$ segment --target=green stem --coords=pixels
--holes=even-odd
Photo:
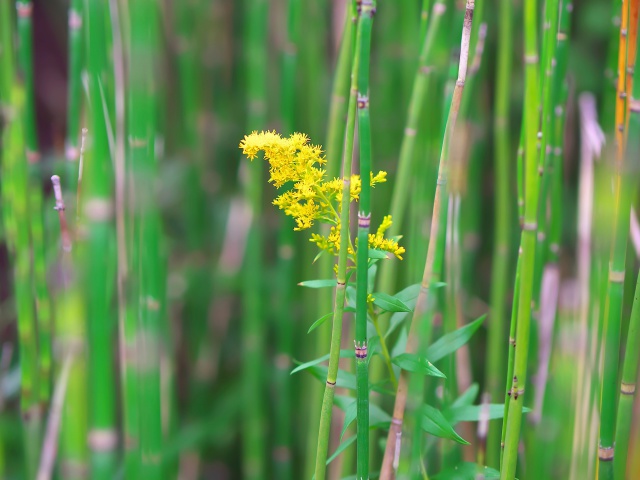
[[[492,262],[491,303],[492,318],[489,324],[487,346],[488,354],[486,372],[487,389],[492,402],[501,402],[503,394],[501,382],[504,378],[504,366],[505,360],[504,337],[506,321],[505,314],[505,302],[509,264],[509,246],[511,211],[509,203],[510,190],[509,171],[509,160],[511,155],[509,113],[511,78],[513,24],[512,15],[512,4],[510,0],[500,0],[499,37],[497,59],[497,74],[495,93],[494,141],[496,146],[495,165],[495,179],[496,191],[494,207],[495,211],[495,239]],[[499,421],[490,421],[489,426],[487,444],[486,461],[488,466],[497,467],[500,459]]]
[[[343,157],[343,168],[342,172],[343,182],[342,201],[340,211],[341,216],[340,231],[340,247],[338,260],[337,279],[328,370],[321,412],[316,458],[315,479],[323,480],[325,476],[333,400],[337,378],[341,339],[343,310],[346,291],[346,280],[349,239],[349,210],[352,155],[354,142],[359,58],[359,54],[356,50],[352,64],[351,79],[351,87],[349,99]],[[355,45],[361,45],[361,29],[357,29]]]
[[[539,107],[539,92],[537,36],[537,0],[526,0],[524,5],[525,23],[524,28],[525,46],[525,105],[524,118],[525,192],[524,220],[520,246],[521,250],[520,280],[517,316],[516,341],[513,376],[509,376],[507,381],[511,383],[509,405],[506,420],[505,446],[500,480],[513,480],[515,475],[526,380],[531,312],[535,264],[536,224],[538,211],[539,183],[537,142]]]
[[[418,345],[419,338],[429,338],[428,332],[424,332],[430,320],[425,314],[428,307],[428,294],[434,280],[434,273],[440,272],[435,267],[436,256],[441,257],[444,252],[437,252],[437,241],[440,229],[446,227],[446,215],[441,217],[441,210],[446,204],[449,155],[454,136],[458,112],[466,78],[473,13],[475,4],[473,0],[467,0],[461,42],[458,76],[453,94],[442,144],[436,189],[435,193],[429,243],[421,287],[415,306],[406,348],[407,353],[416,353]],[[394,471],[397,464],[397,454],[396,443],[400,437],[406,404],[409,384],[409,377],[408,372],[402,370],[396,395],[392,420],[387,439],[380,476],[380,480],[389,480],[394,477]]]

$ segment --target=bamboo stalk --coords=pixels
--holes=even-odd
[[[347,0],[346,5],[345,20],[332,89],[327,131],[326,150],[326,169],[328,178],[335,178],[339,176],[344,145],[349,99],[351,65],[353,58],[353,47],[355,43],[356,25],[357,18],[355,10],[355,3],[351,0]],[[317,448],[317,437],[322,401],[322,395],[312,397],[309,413],[309,437],[307,443],[307,460],[305,470],[305,476],[311,477],[315,469],[315,456]],[[334,304],[333,292],[329,289],[321,289],[318,293],[318,304],[317,315],[324,315]],[[329,278],[334,275],[335,259],[328,255],[323,255],[318,260],[321,278]],[[315,354],[319,356],[330,342],[331,329],[319,329],[315,342]],[[329,232],[328,226],[323,224],[320,228],[323,235],[327,236]]]
[[[132,3],[129,7],[130,56],[129,61],[129,125],[128,135],[132,176],[132,201],[135,214],[134,238],[140,247],[137,253],[137,270],[139,274],[135,303],[138,317],[137,325],[135,366],[140,384],[138,394],[140,456],[139,477],[154,479],[165,478],[162,463],[162,450],[164,439],[162,415],[161,362],[165,347],[163,339],[164,289],[161,230],[160,219],[156,205],[157,159],[159,153],[156,148],[157,116],[159,112],[156,95],[159,87],[157,50],[158,46],[158,4],[153,0]]]
[[[457,117],[466,77],[473,12],[475,4],[473,0],[468,0],[466,4],[464,23],[462,33],[458,74],[446,126],[443,140],[434,202],[429,245],[421,287],[414,311],[406,349],[407,353],[415,353],[418,341],[417,333],[424,322],[429,320],[424,317],[427,307],[427,294],[432,283],[434,270],[434,261],[436,253],[436,241],[440,228],[445,228],[446,218],[440,218],[440,208],[444,198],[446,198],[449,154],[455,131]],[[394,477],[394,464],[397,464],[397,456],[400,451],[399,445],[408,391],[408,373],[402,370],[396,395],[392,420],[388,435],[380,476],[381,480],[388,480]]]
[[[111,307],[115,283],[111,266],[112,258],[107,252],[112,251],[114,235],[113,228],[112,180],[113,176],[109,144],[107,119],[105,115],[106,104],[103,90],[108,66],[106,43],[107,36],[104,19],[106,5],[91,1],[88,10],[87,41],[87,68],[89,79],[90,114],[92,143],[84,158],[82,192],[80,203],[82,223],[87,232],[82,251],[86,282],[88,353],[89,425],[88,442],[90,450],[91,475],[96,478],[111,478],[115,471],[117,439],[116,424],[115,384],[111,342],[116,324],[114,312]]]
[[[83,63],[83,0],[72,0],[69,5],[68,20],[69,36],[68,45],[69,57],[68,88],[67,123],[65,155],[71,166],[67,176],[70,179],[75,179],[78,167],[76,163],[79,157],[80,122],[82,99],[81,86],[81,75]]]
[[[369,387],[367,343],[368,285],[368,240],[371,216],[371,188],[369,180],[371,176],[371,129],[369,113],[369,77],[371,30],[376,7],[375,0],[363,0],[359,6],[358,39],[356,50],[358,67],[357,78],[357,96],[360,174],[363,179],[360,196],[358,214],[358,245],[356,263],[356,281],[357,285],[355,339],[357,390],[357,465],[356,478],[363,480],[369,478]]]
[[[622,6],[618,60],[617,94],[615,113],[615,159],[613,220],[613,237],[610,250],[608,280],[604,310],[604,335],[605,339],[604,362],[604,371],[601,389],[601,422],[599,438],[597,472],[600,479],[609,480],[614,478],[615,434],[620,339],[627,242],[629,231],[629,225],[631,194],[628,176],[630,164],[624,160],[625,152],[625,119],[627,108],[624,92],[626,87],[627,47],[628,42],[627,38],[629,6],[628,0],[623,0]]]
[[[265,407],[261,399],[264,393],[264,383],[265,333],[263,291],[262,217],[262,166],[255,165],[250,170],[245,187],[245,194],[250,208],[253,221],[248,236],[244,261],[243,296],[244,311],[242,329],[244,415],[242,421],[243,475],[247,480],[264,478],[266,470]],[[247,3],[245,25],[246,74],[247,82],[246,99],[248,108],[247,125],[249,131],[265,128],[268,96],[265,79],[267,70],[267,2],[263,0],[253,0]]]
[[[510,395],[508,402],[508,413],[505,406],[506,421],[505,446],[500,480],[513,480],[515,474],[526,379],[533,286],[534,279],[535,255],[539,189],[538,158],[537,146],[539,95],[538,60],[537,39],[536,0],[527,0],[524,5],[525,24],[524,28],[525,46],[525,100],[524,123],[525,196],[524,217],[520,247],[522,251],[521,256],[519,291],[513,377],[508,377],[507,381],[511,382]]]
[[[281,216],[278,235],[277,270],[279,290],[276,294],[277,308],[277,351],[275,355],[275,381],[279,396],[276,408],[276,417],[275,421],[278,426],[273,447],[274,477],[285,480],[293,478],[292,449],[292,420],[291,416],[293,395],[290,377],[293,349],[293,331],[291,327],[293,320],[293,285],[295,256],[294,251],[294,232],[295,222],[290,217]],[[281,112],[284,133],[290,136],[295,130],[295,114],[297,66],[297,52],[299,40],[299,26],[300,0],[289,0],[287,6],[287,35],[282,56],[281,79]]]
[[[510,221],[509,190],[509,158],[511,154],[510,144],[509,113],[512,55],[511,47],[513,31],[512,8],[510,0],[500,0],[499,39],[498,43],[494,127],[494,141],[496,146],[495,165],[495,239],[492,263],[492,275],[490,308],[493,318],[490,318],[487,343],[488,359],[486,369],[487,392],[491,401],[501,401],[503,392],[501,383],[504,376],[505,350],[503,346],[506,322],[504,301],[507,291],[507,279],[509,263],[509,227]],[[495,467],[499,465],[500,449],[498,421],[489,421],[488,426],[486,460],[488,466]]]
[[[329,362],[321,413],[316,457],[315,478],[321,480],[325,478],[326,466],[333,402],[338,372],[347,276],[347,262],[349,239],[349,211],[352,163],[354,143],[357,100],[357,88],[360,53],[362,46],[362,29],[356,27],[355,49],[352,63],[351,76],[351,83],[348,107],[342,166],[342,177],[343,181],[342,200],[340,207],[340,245],[336,278],[337,282],[335,291]]]
[[[410,193],[409,184],[411,180],[412,172],[411,165],[415,156],[416,138],[418,131],[418,124],[429,94],[429,82],[433,68],[432,64],[434,51],[440,29],[443,24],[442,19],[446,11],[446,4],[436,0],[433,6],[429,22],[429,28],[424,36],[417,70],[414,79],[399,156],[390,209],[390,214],[394,222],[389,231],[390,236],[398,235],[401,230]],[[379,290],[383,292],[393,292],[396,280],[398,263],[394,258],[381,264],[379,276]],[[381,321],[381,330],[385,330],[386,324]]]

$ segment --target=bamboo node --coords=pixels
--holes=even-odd
[[[138,138],[131,136],[129,136],[129,145],[133,148],[139,148],[146,147],[149,141],[145,138]]]
[[[371,214],[369,213],[368,215],[364,215],[364,212],[359,212],[358,217],[358,227],[360,228],[364,228],[368,229],[370,226]]]
[[[364,109],[369,107],[369,99],[367,95],[365,95],[358,93],[357,100],[357,105],[358,109]]]
[[[330,388],[331,388],[335,387],[336,383],[335,381],[333,382],[329,380],[326,380],[326,385]]]
[[[539,58],[537,54],[533,54],[529,55],[525,55],[524,58],[524,63],[527,64],[534,64],[538,63],[538,58]]]
[[[106,199],[96,198],[87,201],[85,205],[84,210],[85,215],[89,218],[89,220],[98,222],[110,220],[113,216],[113,207],[110,201]]]
[[[432,72],[434,68],[433,66],[425,65],[420,68],[420,72],[423,74],[427,75],[431,73]]]
[[[623,283],[625,278],[625,271],[618,271],[610,270],[609,275],[609,281],[612,283]]]
[[[30,2],[19,2],[16,6],[17,13],[20,18],[27,18],[31,17],[33,8],[33,4]]]
[[[77,160],[79,153],[79,149],[76,147],[72,146],[68,146],[65,150],[65,156],[68,161],[73,161]]]
[[[117,433],[112,429],[92,429],[88,434],[88,442],[90,449],[96,452],[100,452],[111,451],[115,449],[117,445]]]
[[[509,343],[513,346],[515,347],[516,346],[516,342],[515,338],[511,337],[509,337]]]
[[[636,113],[640,113],[640,99],[631,98],[629,101],[629,110],[632,112]]]
[[[361,342],[360,343],[354,340],[355,352],[355,354],[356,358],[361,359],[365,359],[367,356],[367,347],[366,340]]]
[[[525,231],[536,231],[537,229],[537,222],[529,222],[525,221],[522,226],[522,229]]]
[[[614,457],[614,448],[613,446],[609,447],[605,447],[599,446],[598,451],[598,456],[601,461],[612,461]]]
[[[627,95],[626,92],[622,91],[619,93],[619,97],[622,99],[626,99]]]
[[[447,179],[443,177],[439,177],[441,178],[438,178],[436,184],[439,185],[446,185],[447,183]]]
[[[557,36],[557,40],[559,41],[563,41],[567,39],[567,34],[564,32],[558,32]]]
[[[627,29],[624,28],[620,30],[620,33],[621,37],[626,37],[628,32]]]
[[[538,231],[537,234],[537,239],[539,242],[543,242],[545,240],[546,236],[544,232],[542,231]]]
[[[416,129],[408,127],[406,127],[404,133],[408,136],[416,136],[417,132]]]
[[[631,383],[621,382],[621,386],[620,390],[622,394],[627,395],[634,395],[636,389],[636,385],[635,383]]]
[[[79,30],[82,26],[82,17],[79,12],[76,11],[72,9],[70,9],[68,17],[68,25],[70,30]]]
[[[560,252],[560,247],[558,243],[552,243],[549,245],[549,249],[552,253],[557,254]]]

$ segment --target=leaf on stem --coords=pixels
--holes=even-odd
[[[328,360],[330,355],[327,354],[323,356],[307,362],[299,364],[297,367],[292,370],[291,374],[293,374],[317,365],[322,362]],[[349,349],[345,349],[340,351],[340,358],[354,358],[355,354],[354,350]]]
[[[467,343],[483,322],[486,316],[485,314],[474,321],[450,333],[443,336],[426,349],[432,362],[436,362],[448,355],[454,352]]]
[[[440,411],[433,407],[426,404],[422,406],[422,415],[421,427],[428,433],[437,437],[449,439],[464,445],[469,445],[469,443],[457,434],[451,425]]]
[[[321,317],[312,324],[309,329],[307,333],[309,333],[314,330],[321,325],[329,318],[333,316],[333,312],[329,312]]]
[[[297,284],[302,287],[311,288],[331,288],[336,287],[337,283],[336,279],[318,279],[314,280],[304,281]]]
[[[410,312],[413,310],[408,306],[401,300],[394,296],[382,293],[374,293],[373,296],[374,298],[373,303],[384,311],[393,312]]]
[[[408,371],[436,377],[446,378],[446,376],[431,363],[426,359],[415,354],[407,353],[403,353],[391,359],[393,364],[397,365],[403,369]]]

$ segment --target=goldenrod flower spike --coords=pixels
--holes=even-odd
[[[272,203],[296,221],[295,231],[309,229],[316,221],[332,225],[329,234],[325,236],[313,233],[309,239],[321,249],[333,255],[338,255],[340,248],[340,217],[343,181],[340,177],[325,181],[326,172],[322,166],[326,161],[320,146],[310,144],[310,139],[303,133],[294,133],[286,139],[274,131],[255,131],[244,137],[239,146],[247,157],[253,161],[261,151],[269,164],[269,181],[278,189],[289,183],[294,184],[290,190],[278,196]],[[376,234],[369,234],[369,247],[389,252],[401,259],[405,249],[394,240],[384,238],[384,233],[391,224],[391,217],[386,215]],[[362,186],[360,175],[352,175],[350,181],[350,201],[358,201]],[[376,174],[370,173],[370,186],[386,182],[387,172],[380,171]],[[356,252],[349,242],[348,253],[353,256]]]

